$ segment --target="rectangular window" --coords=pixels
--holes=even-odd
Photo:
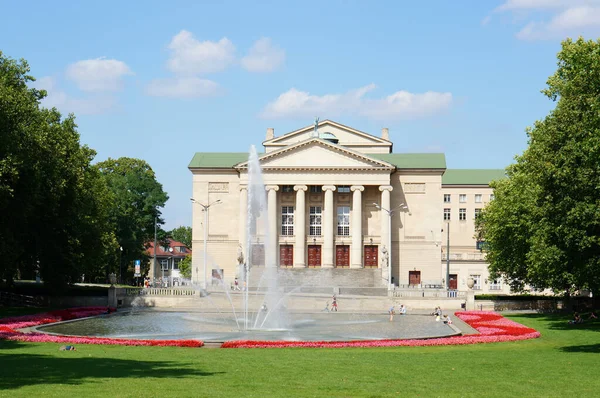
[[[160,262],[161,266],[161,270],[168,270],[169,268],[169,260],[167,259],[161,259]]]
[[[459,210],[459,220],[461,221],[465,221],[466,219],[466,208],[462,208],[460,209]]]
[[[444,194],[444,203],[451,203],[451,195],[449,194]]]
[[[293,186],[291,185],[283,185],[282,188],[282,192],[285,193],[293,193]]]
[[[482,195],[480,194],[475,194],[475,203],[482,203]]]
[[[350,236],[350,206],[339,206],[337,209],[337,235],[344,236]]]
[[[467,195],[465,194],[460,194],[459,197],[459,202],[462,203],[466,203],[467,201]]]
[[[444,210],[443,217],[444,221],[450,221],[451,219],[451,209],[449,208],[445,208]]]
[[[474,218],[476,219],[480,216],[481,212],[482,209],[480,208],[476,208],[474,211]]]
[[[281,215],[281,236],[289,236],[294,235],[294,206],[282,206]]]
[[[474,283],[473,290],[481,290],[481,275],[473,274],[472,274],[469,276],[473,279]]]
[[[321,193],[322,191],[322,186],[319,186],[311,185],[309,189],[310,191],[310,193]]]
[[[322,218],[322,210],[321,206],[310,206],[309,211],[309,236],[321,236]]]
[[[176,270],[178,270],[179,269],[179,265],[182,260],[183,259],[174,259],[173,265],[173,269]]]
[[[497,279],[492,280],[488,283],[490,283],[490,290],[502,290],[502,280],[499,278]]]
[[[338,193],[349,193],[350,191],[350,186],[338,186],[337,189]]]

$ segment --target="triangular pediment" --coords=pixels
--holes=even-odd
[[[359,145],[382,146],[391,146],[391,142],[389,141],[330,120],[324,120],[317,123],[317,134],[331,133],[338,139],[340,145],[346,145],[355,146]],[[282,147],[304,141],[311,138],[315,138],[315,125],[310,125],[275,138],[263,142],[264,147]]]
[[[312,138],[307,140],[293,145],[287,146],[282,149],[262,155],[259,159],[262,170],[275,169],[300,169],[307,170],[326,169],[383,170],[394,170],[395,166],[389,163],[370,157],[358,152],[339,146],[318,138]],[[248,162],[237,164],[236,168],[241,169],[247,168]]]

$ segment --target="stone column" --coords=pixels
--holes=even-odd
[[[278,251],[278,239],[279,235],[278,226],[277,195],[279,188],[277,185],[268,185],[264,188],[268,191],[268,232],[269,242],[265,242],[266,245],[265,250],[265,266],[270,267],[277,267]]]
[[[307,190],[307,185],[297,185],[293,187],[296,192],[296,207],[294,213],[294,232],[295,236],[294,259],[294,267],[299,268],[307,267],[305,254],[306,250],[306,222],[305,193]]]
[[[351,259],[350,268],[363,268],[364,266],[362,259],[363,250],[362,247],[362,193],[364,190],[364,186],[351,186],[351,190],[353,193],[352,212],[351,229],[352,242],[351,253]]]
[[[336,189],[336,187],[332,185],[327,185],[322,187],[325,194],[324,197],[323,222],[323,257],[322,268],[334,268],[334,214],[333,193]]]
[[[247,252],[247,243],[248,238],[247,233],[247,228],[248,194],[248,190],[247,186],[240,186],[240,200],[239,207],[240,205],[239,214],[239,243],[241,247],[243,255],[246,256]],[[247,259],[244,260],[247,261]]]
[[[381,205],[382,209],[386,209],[380,211],[381,232],[381,245],[386,247],[388,255],[388,262],[387,266],[391,266],[392,261],[391,258],[391,235],[389,214],[391,201],[390,200],[390,192],[394,189],[389,185],[384,185],[379,187],[379,190],[382,192],[381,197]],[[380,267],[382,268],[386,265],[382,263],[383,259],[383,256],[381,256]]]

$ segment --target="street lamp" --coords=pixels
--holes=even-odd
[[[204,271],[204,287],[205,291],[208,287],[207,280],[207,250],[208,228],[208,209],[212,206],[216,204],[221,203],[221,200],[217,200],[211,203],[205,205],[198,201],[193,198],[190,198],[191,202],[199,205],[203,208],[204,214],[204,254],[203,263]]]
[[[401,208],[406,209],[407,208],[406,204],[402,203],[396,207],[390,210],[383,207],[376,203],[373,203],[374,206],[380,210],[385,211],[388,215],[388,240],[387,244],[388,262],[388,290],[392,290],[391,277],[392,279],[392,247],[391,243],[392,241],[391,237],[392,233],[392,216],[395,211]]]
[[[123,284],[122,277],[122,256],[123,248],[124,247],[120,246],[120,252],[119,250],[120,255],[119,260],[119,283],[122,284]]]

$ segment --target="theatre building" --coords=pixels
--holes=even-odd
[[[310,286],[386,288],[391,281],[396,288],[438,288],[446,285],[447,256],[450,256],[449,283],[451,288],[465,290],[468,277],[475,279],[475,289],[485,292],[508,293],[508,287],[489,276],[481,245],[475,238],[474,218],[493,197],[489,182],[503,177],[503,170],[469,170],[447,169],[444,153],[395,153],[386,128],[377,136],[325,119],[317,124],[277,136],[272,128],[268,128],[259,156],[266,192],[270,234],[248,241],[246,226],[248,187],[248,153],[196,153],[189,165],[193,178],[193,251],[192,280],[201,284],[204,280],[204,237],[207,236],[208,278],[221,277],[227,283],[240,276],[239,253],[249,253],[255,265],[274,264],[281,269],[281,273]],[[265,243],[277,249],[265,253]],[[205,224],[204,206],[210,205],[207,215]]]

